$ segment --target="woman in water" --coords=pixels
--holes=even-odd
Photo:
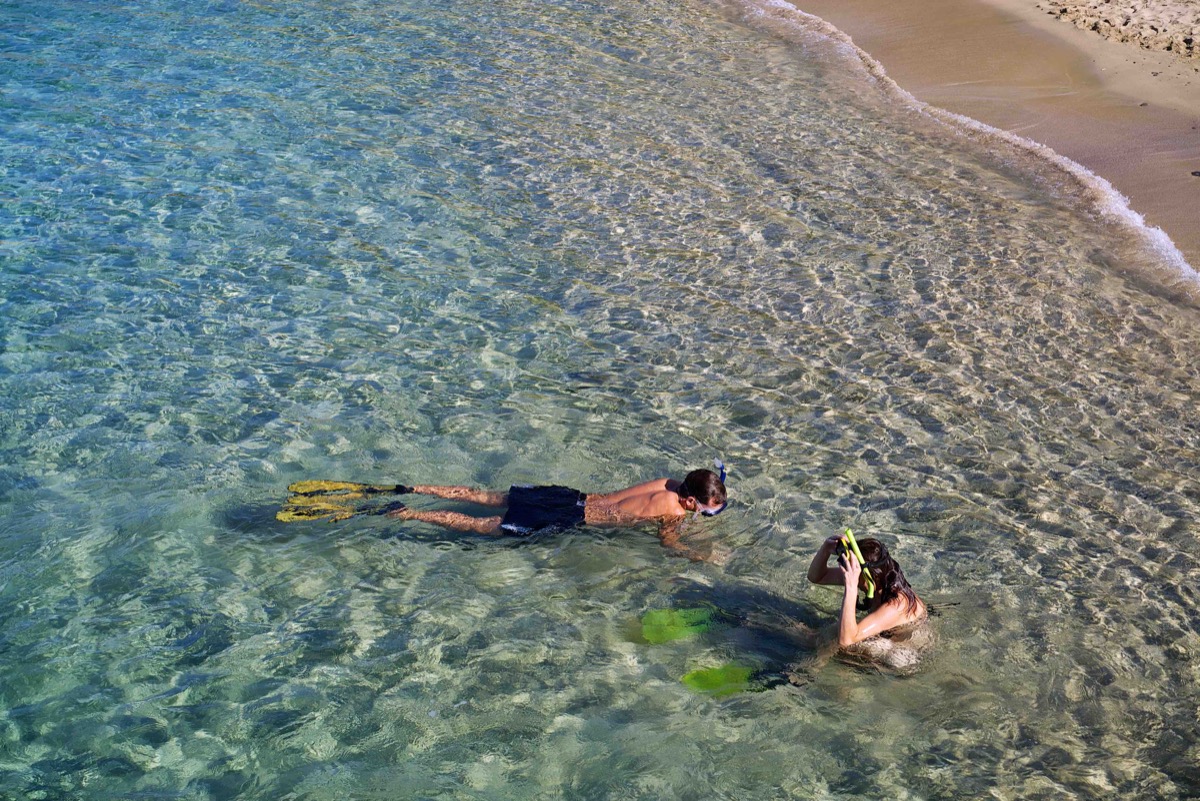
[[[809,566],[808,578],[813,584],[843,585],[844,591],[836,641],[841,651],[899,671],[912,670],[932,640],[927,621],[927,607],[911,588],[900,567],[881,542],[870,537],[857,541],[866,566],[861,566],[852,554],[839,553],[840,537],[833,535],[824,541]],[[870,574],[876,589],[873,598],[863,600],[861,607],[865,614],[860,620],[857,615],[859,593],[865,591],[864,567]],[[829,558],[837,552],[837,566],[829,566]]]

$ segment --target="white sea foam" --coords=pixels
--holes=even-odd
[[[850,36],[822,18],[801,10],[786,0],[743,0],[747,9],[778,20],[789,15],[798,32],[831,41],[850,63],[857,64],[886,94],[928,116],[958,130],[998,140],[1040,159],[1070,178],[1081,191],[1083,200],[1094,212],[1115,224],[1130,229],[1174,276],[1191,285],[1200,285],[1200,273],[1190,264],[1165,231],[1147,223],[1143,216],[1131,207],[1127,198],[1108,181],[1077,162],[1038,142],[969,117],[934,106],[919,99],[895,82],[887,73],[883,65],[855,43]]]

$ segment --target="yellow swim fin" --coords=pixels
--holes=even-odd
[[[348,493],[360,493],[359,498],[363,495],[384,493],[403,494],[411,492],[412,488],[402,485],[375,485],[353,482],[322,480],[304,480],[289,484],[288,491],[294,495],[344,495]]]
[[[282,522],[292,522],[306,520],[340,521],[359,515],[381,514],[403,507],[401,503],[395,502],[390,504],[357,506],[353,503],[379,494],[404,494],[412,492],[412,488],[401,485],[375,485],[353,482],[321,480],[305,480],[292,483],[288,488],[290,494],[286,502],[276,515],[276,519]]]
[[[335,505],[356,500],[360,500],[367,496],[362,493],[348,493],[331,496],[325,495],[302,495],[294,494],[289,496],[286,502],[290,505],[319,507],[325,505]]]
[[[362,498],[359,493],[351,496],[338,496],[332,499],[321,497],[291,496],[276,514],[276,519],[281,522],[314,521],[322,521],[335,522],[363,515],[380,515],[406,507],[398,501],[360,505],[342,502]]]
[[[350,507],[334,503],[304,503],[300,504],[290,503],[283,506],[276,515],[276,519],[282,522],[293,522],[303,520],[322,520],[335,521],[347,519],[359,513]]]

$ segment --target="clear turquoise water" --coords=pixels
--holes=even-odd
[[[0,797],[33,799],[996,798],[1196,797],[1200,635],[1197,631],[1200,322],[1194,282],[1132,229],[1099,212],[1090,192],[1044,159],[905,105],[820,25],[778,7],[771,18],[708,2],[183,2],[4,4],[0,13]],[[372,517],[322,525],[274,521],[289,482],[304,478],[479,484],[556,481],[595,491],[706,465],[718,454],[731,466],[732,509],[689,533],[695,545],[729,552],[723,566],[669,558],[650,531],[575,532],[529,541],[484,542]],[[839,598],[803,579],[820,539],[847,525],[887,540],[919,592],[935,606],[939,646],[917,675],[901,678],[830,661],[805,686],[710,699],[682,685],[687,671],[733,661],[771,672],[811,657],[790,627],[830,622]],[[652,646],[638,634],[646,610],[704,605],[725,621],[702,636]]]

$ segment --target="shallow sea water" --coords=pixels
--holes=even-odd
[[[0,798],[377,799],[1189,798],[1200,794],[1197,602],[1200,322],[1194,279],[1096,207],[1089,192],[1048,161],[905,104],[838,39],[803,14],[701,2],[151,2],[135,3],[8,2],[0,16]],[[369,517],[329,524],[276,522],[289,482],[309,478],[468,484],[563,483],[598,491],[707,465],[718,455],[730,465],[731,509],[689,530],[695,547],[727,553],[724,565],[670,558],[649,530],[571,532],[529,540],[487,541]],[[793,629],[832,621],[839,595],[803,579],[813,549],[844,526],[885,539],[935,616],[938,647],[914,676],[900,677],[831,660],[799,686],[710,698],[681,683],[688,671],[733,662],[771,673],[814,657]],[[721,623],[692,639],[646,643],[638,622],[650,609],[709,607]]]

